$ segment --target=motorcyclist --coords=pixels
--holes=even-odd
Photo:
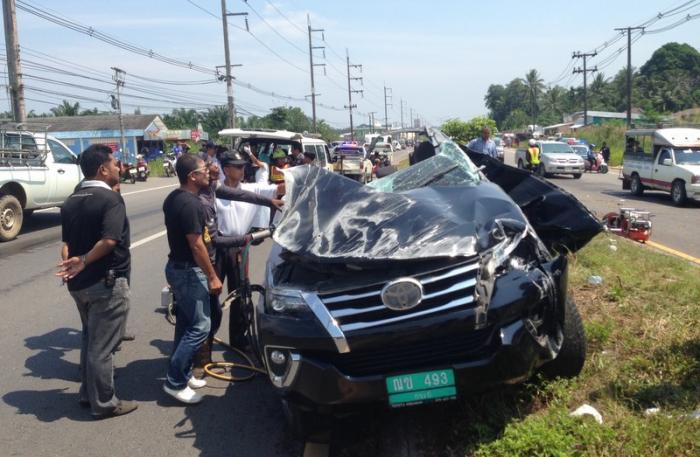
[[[535,140],[530,138],[529,142],[529,146],[527,151],[527,155],[528,167],[531,171],[536,171],[540,165],[540,151]]]
[[[597,161],[595,152],[594,151],[596,145],[594,144],[590,144],[588,150],[587,159],[590,165],[590,169],[592,172],[595,168],[595,165]]]

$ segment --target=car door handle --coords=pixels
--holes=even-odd
[[[65,170],[63,169],[59,169],[56,171],[60,174],[64,174],[65,172]]]

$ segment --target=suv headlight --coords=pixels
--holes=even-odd
[[[286,289],[273,289],[267,291],[265,306],[268,312],[277,314],[294,315],[302,314],[310,311],[309,306],[303,298],[300,290]]]

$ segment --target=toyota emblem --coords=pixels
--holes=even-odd
[[[412,278],[400,278],[385,285],[381,292],[381,298],[384,305],[391,310],[400,311],[408,310],[417,306],[422,302],[423,296],[423,288],[420,282]]]

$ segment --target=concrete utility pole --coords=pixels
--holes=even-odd
[[[403,99],[400,99],[400,110],[401,128],[403,129],[405,128],[404,123],[404,118],[403,111],[404,103]]]
[[[117,109],[120,128],[120,140],[122,153],[122,157],[121,159],[124,164],[128,163],[128,149],[126,143],[125,134],[120,95],[120,89],[125,83],[124,79],[125,75],[124,71],[116,67],[110,67],[115,72],[113,79],[116,84],[116,100],[112,98],[112,107]]]
[[[632,123],[631,113],[632,105],[632,77],[631,54],[631,32],[634,30],[644,30],[644,27],[627,27],[623,28],[615,28],[616,31],[619,31],[627,34],[628,41],[627,48],[628,53],[627,58],[627,127],[630,128]]]
[[[350,141],[354,140],[354,131],[352,110],[358,106],[352,103],[352,93],[358,93],[363,94],[363,90],[356,90],[352,89],[352,81],[358,80],[362,82],[363,77],[351,77],[351,69],[359,69],[362,73],[362,65],[356,64],[350,64],[349,53],[346,48],[347,75],[348,85],[348,94],[349,104],[345,108],[349,109],[350,125]]]
[[[376,112],[369,112],[368,115],[369,115],[370,129],[370,133],[374,133],[374,124],[375,120],[374,119],[374,114],[375,116]]]
[[[226,7],[226,0],[221,0],[222,18],[224,42],[225,62],[225,76],[227,88],[227,100],[228,104],[229,126],[231,128],[235,128],[236,124],[236,117],[233,90],[233,78],[231,74],[230,51],[229,46],[228,31],[227,16],[247,16],[248,13],[228,13]],[[248,31],[248,23],[246,17],[246,28]]]
[[[389,99],[392,98],[392,89],[387,87],[388,86],[384,85],[384,94],[385,116],[385,126],[387,133],[389,132],[390,128],[389,126],[388,109],[389,106],[392,106],[392,103],[388,102]]]
[[[22,81],[22,75],[19,52],[20,54],[18,33],[16,19],[16,11],[15,0],[3,0],[4,25],[8,70],[8,75],[10,90],[10,98],[12,106],[13,116],[15,122],[22,123],[26,122],[26,114],[24,96],[24,87]]]
[[[579,73],[583,73],[584,83],[584,127],[588,125],[588,115],[587,92],[587,72],[597,72],[597,67],[591,69],[587,69],[586,62],[587,64],[587,57],[593,57],[597,55],[597,52],[589,53],[574,52],[572,55],[572,58],[583,58],[583,68],[573,68],[573,74]]]
[[[413,110],[414,109],[410,108],[410,127],[413,128],[415,127],[414,119],[413,118]]]
[[[324,76],[325,74],[325,64],[314,64],[313,57],[313,49],[322,49],[324,53],[324,59],[325,57],[325,46],[313,46],[312,41],[312,32],[322,32],[322,39],[326,40],[323,35],[324,29],[313,29],[311,26],[309,13],[307,16],[308,38],[309,44],[310,70],[311,82],[312,117],[312,127],[314,132],[317,132],[316,102],[316,96],[321,94],[315,93],[314,72],[314,66],[324,66]]]

